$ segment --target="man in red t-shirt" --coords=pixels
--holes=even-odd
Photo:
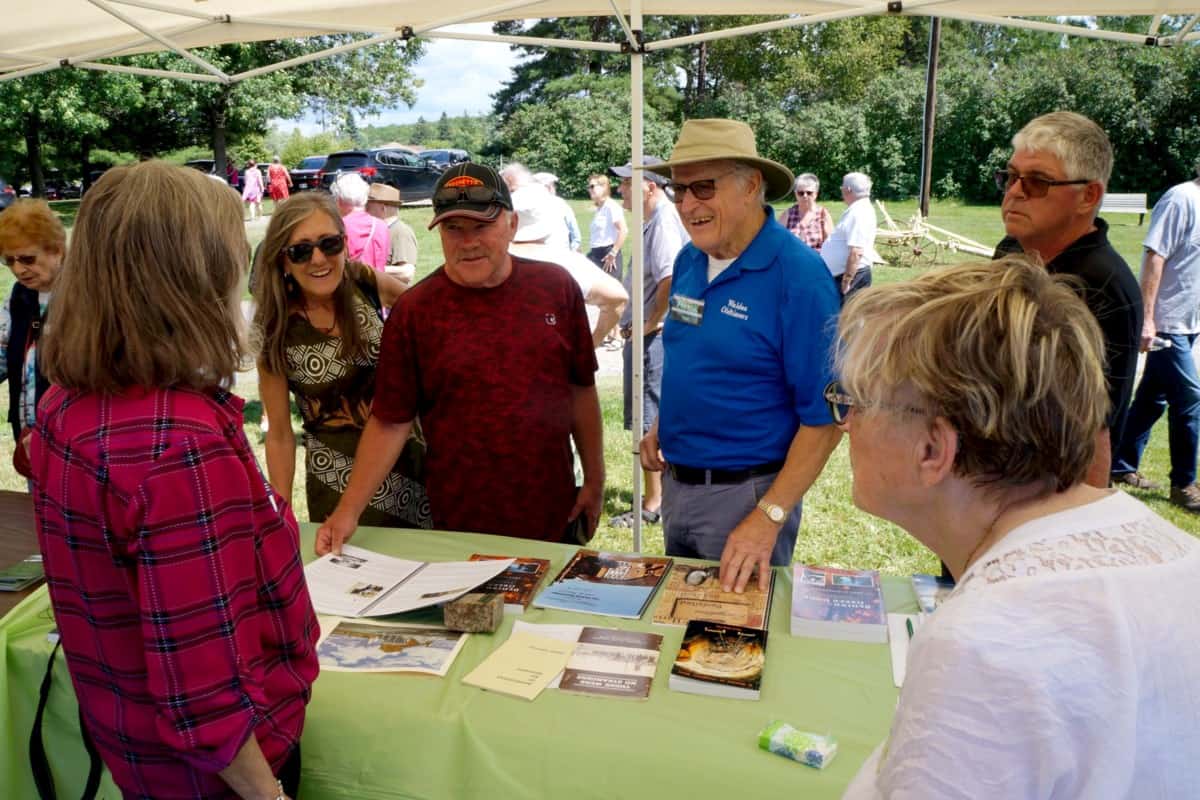
[[[426,481],[435,528],[558,541],[582,513],[589,535],[598,522],[604,479],[601,414],[593,377],[597,366],[582,295],[572,277],[558,266],[511,256],[507,249],[518,226],[509,191],[497,174],[486,166],[466,162],[445,171],[434,190],[433,204],[445,258],[444,265],[400,297],[390,313],[383,335],[372,414],[361,437],[353,472],[339,505],[318,531],[316,553],[338,552],[357,526],[358,516],[400,454],[414,419],[419,416],[427,442]],[[575,488],[570,440],[573,436],[583,465],[584,487]]]

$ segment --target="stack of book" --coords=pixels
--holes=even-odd
[[[884,604],[878,572],[874,570],[848,570],[796,564],[794,568],[793,595],[791,614],[791,635],[873,643],[887,643],[887,629]]]
[[[538,595],[533,605],[539,607],[637,619],[642,616],[654,592],[673,563],[673,559],[602,552],[581,548],[576,553],[550,585]]]
[[[476,588],[476,592],[503,594],[506,614],[522,614],[527,609],[533,598],[535,592],[548,570],[550,563],[548,559],[516,557],[512,559],[512,564],[496,577]],[[507,556],[472,554],[469,561],[504,560],[511,558]]]
[[[669,679],[669,688],[677,691],[737,699],[759,699],[766,654],[767,632],[760,629],[694,619],[688,624]]]

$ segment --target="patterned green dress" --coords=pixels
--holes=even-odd
[[[354,463],[354,455],[371,409],[383,322],[369,297],[378,297],[373,272],[368,267],[355,286],[355,322],[366,333],[367,351],[347,361],[340,352],[341,338],[316,330],[301,313],[291,314],[285,336],[289,388],[295,398],[303,421],[303,441],[306,451],[306,493],[310,519],[315,522],[324,521],[335,508],[345,488]],[[430,505],[421,481],[421,458],[426,447],[416,426],[399,460],[369,502],[359,521],[360,525],[392,527],[429,528],[431,524]]]

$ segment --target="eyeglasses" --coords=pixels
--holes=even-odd
[[[432,203],[435,208],[456,204],[461,202],[482,203],[499,203],[507,206],[499,191],[491,187],[480,185],[457,187],[444,187],[436,192],[432,199]]]
[[[927,409],[901,404],[880,403],[872,404],[857,400],[847,393],[843,386],[837,381],[832,381],[826,387],[823,394],[835,424],[840,425],[846,425],[851,410],[855,408],[863,409],[873,406],[893,411],[904,412],[919,415],[927,415],[932,413]]]
[[[1020,182],[1024,193],[1031,198],[1045,197],[1051,187],[1067,185],[1081,185],[1090,183],[1090,179],[1060,180],[1053,180],[1035,176],[1023,175],[1011,170],[997,170],[994,177],[998,189],[1002,192],[1007,192],[1015,183]]]
[[[673,195],[673,199],[676,204],[682,204],[685,195],[689,190],[697,200],[707,200],[713,198],[716,192],[716,181],[731,174],[732,170],[712,178],[686,183],[672,182],[666,185]]]
[[[4,256],[3,260],[6,266],[13,267],[18,263],[25,266],[33,266],[38,260],[38,255],[18,255],[14,256]]]
[[[345,245],[345,237],[341,234],[334,234],[322,237],[315,242],[301,242],[285,247],[282,251],[289,261],[295,264],[304,264],[309,262],[315,249],[319,249],[327,257],[335,256],[343,252]]]
[[[816,192],[815,190],[798,190],[794,192],[796,196],[815,196]]]

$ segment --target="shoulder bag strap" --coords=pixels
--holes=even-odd
[[[48,702],[56,656],[61,646],[61,640],[55,644],[51,653],[43,679],[40,686],[38,704],[31,732],[29,750],[30,764],[40,800],[56,800],[53,778],[49,765],[42,738],[42,729],[45,709]],[[80,733],[90,761],[88,777],[81,800],[94,800],[98,790],[101,771],[101,762],[96,748],[87,731],[80,708],[79,717]]]

